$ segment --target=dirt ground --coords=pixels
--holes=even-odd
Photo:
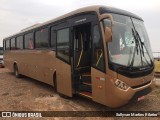
[[[134,103],[130,103],[126,105],[119,108],[113,109],[107,107],[87,99],[79,96],[75,96],[72,98],[66,98],[68,99],[59,96],[58,94],[54,92],[54,89],[50,86],[32,79],[24,77],[25,78],[16,78],[10,71],[5,68],[0,68],[0,111],[106,111],[137,111],[160,111],[160,87],[157,85],[151,94],[147,95],[145,99],[141,101]],[[121,118],[119,118],[113,117],[115,118],[107,118],[113,120],[117,120]],[[63,118],[51,118],[54,119],[65,119]],[[45,118],[41,118],[40,120],[43,119],[47,119]],[[83,118],[76,118],[79,119],[85,119]],[[153,118],[157,120],[159,119],[157,118]],[[159,83],[158,82],[155,84],[160,84]],[[91,119],[92,118],[87,118],[87,119]],[[97,118],[100,119],[102,118]]]

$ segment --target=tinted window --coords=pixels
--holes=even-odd
[[[48,28],[44,28],[46,29],[42,29],[36,32],[35,37],[35,47],[38,48],[48,48],[49,43],[48,45],[49,42],[48,37]]]
[[[92,62],[93,66],[97,67],[97,68],[102,70],[103,72],[105,70],[104,67],[105,69],[104,65],[103,46],[102,48],[103,44],[102,41],[100,37],[100,33],[98,25],[95,25],[93,29],[93,45],[92,46],[93,50],[92,48],[93,52],[92,50],[93,55],[92,58]]]
[[[67,29],[62,29],[57,31],[57,56],[58,56],[68,62],[69,62],[69,28],[65,28]]]
[[[54,50],[56,47],[56,33],[54,28],[52,26],[51,31],[51,46]]]
[[[33,49],[34,47],[33,37],[33,33],[28,33],[30,34],[26,34],[24,38],[24,48],[27,49]]]
[[[18,36],[20,37],[17,37],[16,41],[16,45],[17,49],[23,49],[23,36]]]
[[[3,41],[3,50],[6,50],[6,45],[4,44],[6,44],[4,40]]]
[[[15,50],[16,46],[15,48],[15,38],[12,38],[11,41],[11,50]]]
[[[0,55],[3,55],[3,47],[0,47]]]
[[[5,42],[6,48],[5,46],[6,50],[10,50],[10,40],[6,40]]]

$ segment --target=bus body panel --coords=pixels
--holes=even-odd
[[[102,72],[101,72],[98,70],[92,67],[91,70],[91,74],[92,78],[91,76],[92,80],[92,93],[93,101],[95,101],[102,104],[105,104],[107,100],[106,97],[106,83],[107,79],[106,78],[106,74]]]
[[[25,50],[21,51],[11,51],[11,53],[7,52],[7,51],[3,54],[5,54],[5,63],[6,67],[10,69],[13,73],[14,69],[14,63],[16,63],[18,68],[19,73],[23,75],[28,76],[35,79],[39,80],[48,84],[53,85],[53,74],[55,67],[55,52],[48,50],[43,51],[41,50]]]
[[[5,63],[6,67],[10,69],[13,73],[14,69],[14,63],[16,63],[20,74],[27,76],[48,84],[53,85],[53,75],[55,71],[56,73],[57,81],[57,86],[58,92],[62,93],[69,96],[72,96],[71,83],[71,69],[69,64],[64,64],[64,62],[55,57],[55,53],[54,51],[46,50],[24,50],[22,51],[15,51],[7,52],[7,51],[3,54],[5,54]]]
[[[56,59],[56,65],[55,63],[56,67],[56,74],[57,82],[56,80],[57,84],[57,91],[62,94],[67,96],[72,97],[72,86],[71,71],[71,66],[69,64],[65,63],[57,58]]]
[[[151,75],[143,76],[145,77],[136,78],[127,78],[124,76],[122,76],[113,71],[109,70],[109,74],[106,75],[106,100],[107,98],[105,105],[110,107],[114,108],[118,106],[121,106],[128,103],[130,101],[131,101],[136,93],[139,93],[144,90],[145,92],[143,93],[148,92],[148,89],[152,90],[154,86],[152,81],[154,76],[153,75],[153,71]],[[121,80],[128,83],[128,85],[130,86],[129,89],[125,90],[122,90],[115,86],[115,80],[117,80],[117,79]],[[143,85],[144,81],[142,78],[150,80],[150,83],[149,83],[145,85]],[[134,97],[134,101],[138,101],[138,97],[142,97],[143,95],[143,94],[139,96],[138,95],[135,99]],[[117,78],[112,75],[117,74]],[[134,86],[138,86],[134,88],[131,87]],[[128,81],[129,81],[129,83],[127,82]],[[126,79],[130,79],[128,80]],[[143,86],[140,86],[141,85]]]
[[[149,81],[153,80],[154,76],[154,72],[152,72],[152,73],[146,76],[144,76],[136,78],[129,78],[124,76],[120,74],[118,74],[117,79],[122,80],[128,85],[132,87],[136,88],[136,86],[138,86],[142,84],[148,83]]]

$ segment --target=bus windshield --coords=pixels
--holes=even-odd
[[[144,67],[152,65],[153,61],[153,57],[151,51],[150,43],[144,26],[143,21],[137,19],[122,15],[114,14],[112,14],[113,18],[112,33],[112,42],[109,42],[108,45],[109,60],[110,62],[124,66],[131,67]],[[104,19],[104,25],[108,27],[110,25],[110,21],[108,19]]]

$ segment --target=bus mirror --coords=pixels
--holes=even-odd
[[[107,27],[105,27],[105,41],[107,42],[111,42],[112,40],[112,33],[111,28]]]

